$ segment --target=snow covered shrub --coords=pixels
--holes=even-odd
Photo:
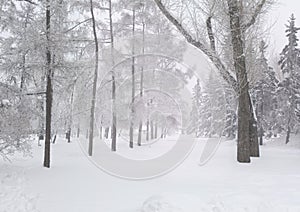
[[[11,155],[17,151],[26,154],[30,153],[30,145],[29,143],[31,131],[30,122],[30,115],[28,111],[28,102],[25,100],[15,100],[15,101],[4,99],[5,100],[0,100],[1,104],[0,105],[0,154],[4,159],[8,159],[8,156]]]

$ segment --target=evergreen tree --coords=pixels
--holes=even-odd
[[[203,98],[201,90],[200,81],[198,78],[197,83],[197,84],[196,84],[193,89],[193,104],[191,113],[190,118],[191,116],[191,122],[188,131],[188,133],[195,133],[196,137],[199,137],[201,129],[199,124],[200,116],[200,109],[203,103]]]
[[[259,80],[257,81],[252,90],[253,96],[253,101],[255,106],[257,118],[258,126],[258,132],[260,140],[260,145],[264,144],[263,143],[263,137],[264,135],[268,137],[272,136],[277,134],[278,128],[276,116],[276,112],[278,108],[277,97],[277,88],[279,82],[276,77],[273,68],[269,67],[265,54],[267,47],[264,41],[261,41],[259,48],[259,52],[260,54],[258,60],[258,64],[257,62]]]
[[[224,128],[226,124],[226,115],[227,111],[225,106],[226,104],[224,96],[224,92],[222,88],[222,84],[220,87],[220,82],[216,76],[211,72],[208,80],[203,90],[201,89],[199,79],[193,90],[193,106],[191,114],[191,124],[189,129],[189,133],[196,133],[196,137],[202,136],[206,137],[217,136],[222,136],[224,133]]]
[[[300,28],[295,26],[295,18],[293,14],[288,22],[286,33],[287,33],[288,43],[284,48],[280,55],[281,57],[279,63],[284,76],[284,80],[280,84],[280,96],[282,104],[282,112],[284,116],[284,122],[286,133],[286,143],[290,142],[290,134],[299,127],[299,119],[300,97],[300,59],[299,55],[300,51],[298,48],[298,42],[297,33]]]

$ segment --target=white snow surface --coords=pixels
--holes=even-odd
[[[13,156],[12,163],[5,161],[0,161],[0,212],[100,212],[246,212],[300,212],[300,139],[295,137],[290,144],[284,145],[284,139],[273,139],[261,147],[261,157],[253,159],[251,164],[237,164],[236,159],[236,147],[233,141],[223,141],[214,156],[205,166],[198,166],[200,155],[205,142],[200,138],[197,145],[191,154],[176,170],[161,177],[144,181],[133,181],[116,178],[105,173],[91,163],[82,151],[78,142],[74,140],[70,145],[62,138],[58,138],[57,143],[51,146],[52,165],[50,169],[42,168],[43,148],[33,144],[33,157],[25,158],[20,155]]]

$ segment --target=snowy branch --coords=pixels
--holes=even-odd
[[[161,1],[162,0],[154,0],[156,4],[165,16],[179,31],[185,38],[187,42],[191,44],[200,50],[206,55],[208,56],[211,61],[216,67],[219,71],[224,80],[236,91],[238,91],[238,87],[237,83],[235,79],[227,70],[225,66],[220,59],[213,51],[209,49],[201,42],[194,39],[189,33],[182,25],[166,8]]]
[[[23,2],[21,1],[26,2],[34,5],[38,5],[38,4],[30,0],[16,0],[21,2]]]
[[[248,29],[250,27],[255,23],[257,18],[261,12],[266,2],[266,0],[262,0],[257,6],[255,10],[253,15],[252,16],[250,20],[247,24],[243,25],[242,28],[244,31]]]
[[[89,18],[85,20],[80,22],[74,26],[66,30],[65,33],[67,33],[71,31],[80,25],[89,21],[93,19]]]

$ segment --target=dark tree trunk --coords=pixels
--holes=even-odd
[[[240,16],[239,11],[238,4],[237,0],[227,0],[229,10],[230,22],[231,35],[232,39],[233,53],[234,65],[237,77],[239,93],[238,101],[239,105],[238,110],[238,143],[237,158],[238,162],[245,163],[250,163],[250,126],[251,116],[249,96],[248,87],[248,82],[246,68],[244,49],[240,20]]]
[[[211,19],[213,18],[210,16],[209,16],[206,22],[207,31],[210,42],[210,45],[213,52],[216,52],[216,48],[214,35],[213,32]]]
[[[51,19],[50,8],[50,0],[47,0],[46,3],[47,3],[46,12],[46,35],[47,39],[46,56],[47,61],[46,62],[47,72],[47,76],[46,97],[46,127],[45,140],[44,163],[44,167],[50,168],[50,153],[51,133],[51,128],[52,108],[52,100],[53,96],[52,81],[52,77],[53,75],[51,67],[51,60],[50,39],[50,23]]]
[[[22,71],[21,76],[20,89],[22,93],[24,88],[25,87],[26,75],[26,55],[25,53],[22,57]]]
[[[71,141],[72,130],[73,116],[73,109],[74,95],[75,83],[74,81],[73,89],[71,94],[70,109],[69,120],[68,133],[68,137],[67,139],[69,144]]]
[[[72,142],[71,141],[71,130],[70,127],[66,133],[66,138],[68,143]]]
[[[53,138],[52,143],[55,144],[57,136],[56,133]]]
[[[94,14],[93,4],[93,0],[90,0],[90,10],[92,18],[92,23],[93,33],[95,45],[95,65],[94,76],[93,85],[92,100],[91,105],[90,122],[89,139],[89,143],[88,152],[89,156],[92,156],[93,151],[93,147],[94,129],[95,109],[96,99],[97,88],[98,72],[99,52],[98,42],[96,26],[96,22]]]
[[[290,124],[290,119],[289,117],[287,129],[286,139],[286,143],[287,145],[290,141],[290,135],[291,131]]]

